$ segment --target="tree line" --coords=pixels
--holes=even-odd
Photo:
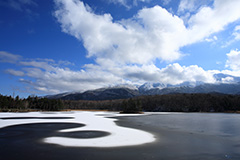
[[[28,98],[20,99],[18,95],[14,98],[10,96],[6,96],[0,95],[0,111],[59,111],[63,109],[64,107],[64,102],[63,104],[62,100],[50,99],[44,98],[40,98],[36,96],[32,97],[29,96]]]
[[[75,110],[79,109],[84,110],[101,110],[118,111],[122,111],[126,113],[130,113],[142,111],[161,112],[222,112],[231,111],[233,112],[240,111],[240,95],[211,94],[170,94],[166,95],[141,96],[128,99],[108,100],[98,101],[76,100],[65,100],[51,99],[36,97],[29,97],[25,99],[20,99],[18,96],[14,98],[10,96],[6,96],[0,95],[0,111],[27,111],[32,110],[50,111],[71,110]]]

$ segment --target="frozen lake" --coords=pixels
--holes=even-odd
[[[240,114],[220,113],[169,113],[165,112],[161,113],[157,112],[155,113],[146,113],[152,115],[150,116],[145,116],[144,119],[138,119],[139,122],[141,122],[146,125],[151,124],[149,125],[167,129],[174,130],[189,132],[196,133],[203,133],[209,135],[220,136],[224,136],[234,138],[240,140]],[[134,119],[137,120],[137,118]]]
[[[240,159],[240,114],[204,113],[147,113],[143,115],[124,115],[111,112],[47,112],[43,113],[35,112],[30,113],[0,113],[0,152],[1,158],[10,160],[15,159],[46,159],[44,160],[57,159],[130,159],[134,158],[139,159],[181,159],[185,160],[216,159],[222,160],[227,159]]]

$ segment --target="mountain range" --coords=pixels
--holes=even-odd
[[[224,74],[215,74],[214,77],[216,79],[216,83],[212,84],[213,83],[193,82],[185,82],[180,84],[174,85],[159,83],[146,83],[142,85],[138,86],[128,85],[121,85],[113,87],[104,88],[82,92],[60,93],[62,94],[44,96],[47,98],[53,99],[74,100],[106,100],[121,99],[125,99],[145,95],[161,95],[166,94],[189,93],[208,93],[231,94],[240,94],[240,77],[236,77]],[[231,82],[226,83],[226,80],[231,80]]]

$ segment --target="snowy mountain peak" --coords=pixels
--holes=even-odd
[[[215,78],[217,82],[222,83],[239,83],[240,81],[240,77],[236,77],[231,75],[220,73],[218,74],[214,74],[214,78]]]
[[[145,91],[155,88],[162,89],[167,87],[167,85],[162,83],[152,83],[149,82],[145,83],[139,87],[138,88],[139,91]]]
[[[138,87],[136,85],[126,84],[120,84],[118,85],[110,86],[107,88],[126,88],[134,90],[138,90]]]

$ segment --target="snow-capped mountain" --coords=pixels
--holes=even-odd
[[[218,73],[220,74],[215,74],[214,77],[215,78],[217,82],[222,83],[236,83],[240,82],[240,77],[237,77],[226,74]]]
[[[114,86],[92,90],[87,91],[83,92],[66,93],[54,95],[47,96],[45,97],[54,99],[75,100],[104,100],[121,99],[130,98],[143,95],[158,95],[178,93],[211,93],[234,94],[240,94],[240,77],[236,77],[224,74],[215,74],[214,76],[217,82],[218,83],[212,84],[200,82],[185,82],[180,84],[174,85],[159,83],[146,83],[142,85],[138,86],[130,85],[127,84]]]
[[[139,92],[144,92],[150,90],[154,88],[162,89],[167,87],[167,85],[162,83],[153,83],[147,82],[149,83],[144,83],[144,84],[138,87]]]
[[[116,87],[117,88],[113,87],[109,88],[104,88],[93,90],[86,91],[82,93],[78,92],[74,93],[66,94],[64,96],[58,95],[60,94],[56,95],[49,96],[46,98],[54,99],[73,100],[108,100],[119,99],[123,99],[135,97],[140,95],[137,89],[122,88]]]

